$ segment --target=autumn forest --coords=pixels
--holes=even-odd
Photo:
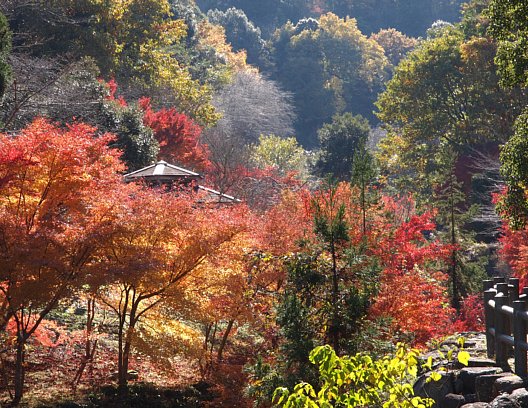
[[[519,0],[295,0],[0,0],[0,406],[65,407],[430,407],[433,400],[413,396],[409,383],[417,375],[418,353],[452,334],[483,331],[482,281],[493,276],[515,276],[528,286],[528,3]]]

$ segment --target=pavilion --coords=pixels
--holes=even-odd
[[[142,181],[146,182],[149,186],[165,186],[169,188],[180,187],[188,188],[198,194],[197,202],[205,204],[223,204],[225,205],[239,203],[242,201],[234,197],[204,186],[198,184],[199,180],[204,178],[200,174],[178,166],[163,161],[159,161],[151,165],[124,175],[125,182]]]

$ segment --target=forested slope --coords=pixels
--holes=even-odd
[[[378,361],[383,376],[383,355],[396,352],[399,341],[417,348],[456,332],[482,329],[481,280],[492,275],[516,275],[526,281],[527,147],[525,28],[528,8],[522,1],[474,0],[464,4],[458,1],[154,0],[3,0],[0,4],[0,378],[2,404],[56,405],[65,399],[94,406],[131,406],[139,400],[152,406],[272,406],[272,394],[303,381],[320,387],[315,361]],[[414,373],[416,353],[398,345],[397,358]],[[144,168],[157,170],[139,182],[125,183],[124,175]],[[394,390],[362,396],[382,403]]]

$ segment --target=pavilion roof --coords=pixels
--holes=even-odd
[[[198,190],[204,192],[206,198],[200,201],[210,202],[214,202],[222,204],[228,204],[239,203],[242,201],[234,197],[209,188],[205,187],[201,185],[198,185]]]
[[[161,183],[161,184],[168,183],[166,184],[178,183],[187,185],[192,181],[203,177],[199,174],[178,166],[170,164],[164,161],[159,161],[154,164],[124,175],[125,182],[130,182],[142,179],[156,184]],[[195,191],[199,191],[203,193],[197,201],[203,203],[232,204],[241,202],[242,201],[234,197],[195,183],[194,185]]]
[[[194,172],[163,161],[158,161],[157,163],[124,175],[125,181],[132,181],[138,179],[156,180],[165,181],[190,180],[202,178],[200,174]]]

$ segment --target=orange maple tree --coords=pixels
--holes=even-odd
[[[261,225],[254,230],[259,243],[260,248],[265,252],[274,256],[279,256],[284,255],[290,252],[295,252],[299,250],[303,240],[314,239],[312,220],[309,211],[311,194],[306,190],[302,189],[297,191],[289,189],[283,190],[278,202],[266,211],[260,219]]]
[[[102,251],[100,268],[105,270],[110,282],[99,289],[99,297],[118,319],[118,384],[120,389],[125,391],[127,387],[127,376],[132,346],[139,337],[141,321],[148,313],[155,310],[161,304],[180,297],[187,281],[206,260],[211,260],[225,244],[233,240],[245,227],[242,211],[239,207],[225,208],[210,208],[206,206],[195,206],[194,196],[187,196],[182,190],[176,194],[158,189],[150,189],[134,185],[126,185],[119,191],[115,190],[117,210],[116,214],[118,226]]]

